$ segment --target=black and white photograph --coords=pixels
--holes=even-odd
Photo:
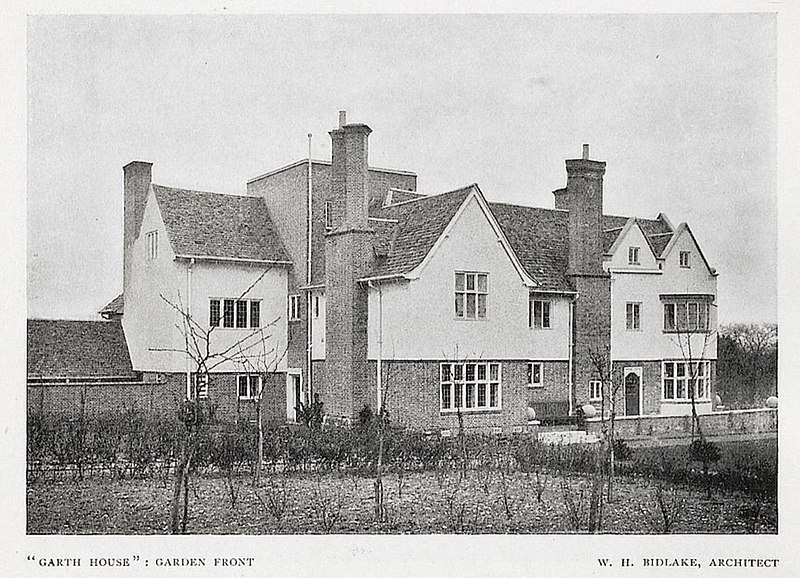
[[[92,7],[47,14],[40,6],[20,16],[25,49],[20,59],[23,139],[14,159],[24,160],[17,218],[15,302],[14,422],[19,521],[12,575],[116,575],[121,572],[229,576],[366,572],[367,559],[395,557],[385,575],[493,575],[536,570],[539,556],[552,575],[592,572],[598,575],[705,575],[738,572],[791,576],[784,522],[796,511],[784,483],[792,410],[791,302],[779,297],[779,256],[795,235],[778,172],[787,154],[786,87],[778,79],[795,61],[779,59],[788,16],[772,2],[745,2],[733,9],[657,12],[574,8],[530,13],[467,10],[420,13],[357,10],[237,10],[235,5],[167,12]],[[303,562],[273,552],[293,544]],[[414,557],[393,551],[410,543]],[[99,539],[97,553],[84,540]]]

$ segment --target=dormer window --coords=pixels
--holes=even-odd
[[[640,260],[639,256],[640,254],[640,247],[636,246],[628,246],[628,263],[631,265],[640,265]]]
[[[681,268],[690,268],[690,251],[680,251],[679,256],[679,263]]]
[[[145,238],[146,256],[147,260],[153,260],[157,258],[158,254],[158,231],[151,231],[146,234]]]

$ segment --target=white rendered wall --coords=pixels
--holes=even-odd
[[[612,353],[615,360],[644,360],[685,359],[689,352],[686,334],[667,333],[663,332],[663,303],[659,297],[660,294],[716,294],[716,277],[712,275],[701,257],[698,249],[688,231],[684,229],[663,264],[663,269],[657,273],[612,272]],[[691,347],[692,359],[717,359],[717,314],[715,305],[710,305],[709,310],[709,326],[711,331],[708,335],[696,334],[691,336]],[[631,331],[626,329],[626,302],[641,302],[641,331]],[[691,251],[691,268],[679,267],[679,251]],[[627,246],[631,243],[623,243],[619,248],[627,263]],[[638,231],[637,227],[630,232]]]
[[[209,301],[210,297],[237,298],[268,268],[267,272],[245,298],[261,300],[261,326],[275,323],[261,333],[266,337],[263,347],[260,339],[249,339],[241,345],[244,354],[256,359],[267,349],[267,358],[280,372],[286,369],[287,317],[287,271],[282,267],[197,261],[192,268],[191,303],[188,298],[188,262],[175,260],[155,198],[151,191],[146,205],[140,234],[134,244],[129,292],[125,294],[123,325],[135,370],[153,372],[185,372],[187,368],[185,340],[181,312],[167,303],[166,299],[182,310],[189,308],[192,317],[205,329],[209,329]],[[211,334],[211,351],[219,354],[248,335],[253,335],[256,330],[218,327]],[[146,260],[146,233],[158,230],[158,258]],[[227,362],[216,367],[214,371],[243,371],[244,364]],[[240,355],[238,346],[229,355]]]
[[[162,297],[177,305],[185,295],[179,266],[175,263],[165,227],[153,193],[151,189],[146,202],[140,233],[133,244],[129,286],[124,296],[123,326],[134,370],[160,372],[185,371],[185,356],[181,353],[166,350],[183,349],[182,336],[174,324],[180,320],[180,316]],[[158,254],[156,259],[148,260],[146,256],[146,234],[152,231],[158,231]]]
[[[382,358],[399,360],[488,359],[566,360],[568,356],[569,307],[566,298],[554,298],[551,307],[551,329],[531,329],[528,325],[529,292],[500,243],[476,199],[470,196],[462,213],[456,218],[447,236],[422,270],[418,279],[397,283],[383,283],[369,290],[369,359],[377,359],[379,354],[380,312],[382,308]],[[488,273],[488,295],[487,318],[479,320],[456,319],[454,307],[454,276],[456,271]],[[383,294],[380,308],[379,289]]]

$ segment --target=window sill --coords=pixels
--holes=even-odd
[[[689,399],[662,399],[661,402],[662,404],[666,403],[671,404],[687,405],[693,402]],[[712,399],[704,398],[697,398],[694,403],[710,403]]]
[[[547,327],[529,327],[529,329],[536,331],[542,330],[547,331],[553,330],[553,327],[551,326]]]
[[[700,335],[707,335],[713,333],[713,331],[709,329],[664,329],[663,332],[665,334],[677,334]]]
[[[476,318],[462,317],[455,316],[453,319],[456,321],[481,322],[485,322],[489,320],[489,318],[487,317]]]
[[[532,384],[530,383],[525,385],[531,389],[544,389],[544,384]]]
[[[502,412],[502,408],[500,407],[498,408],[463,408],[460,410],[461,414],[475,414],[494,413],[498,413]],[[453,409],[448,409],[446,410],[440,409],[440,415],[457,415],[459,412],[459,410]]]

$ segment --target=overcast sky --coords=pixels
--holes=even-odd
[[[337,123],[337,110],[347,109],[349,121],[370,124],[370,163],[417,172],[420,191],[436,193],[476,181],[489,200],[553,207],[551,191],[565,185],[564,159],[580,157],[582,142],[591,143],[591,158],[606,161],[605,212],[650,217],[664,211],[674,223],[688,222],[712,265],[719,270],[719,321],[776,321],[776,68],[775,21],[772,15],[657,15],[313,16],[109,16],[35,17],[28,22],[28,317],[88,318],[122,290],[122,166],[133,159],[152,161],[155,183],[230,193],[244,193],[247,179],[307,156],[306,133],[314,133],[313,157],[330,159],[329,131]]]

